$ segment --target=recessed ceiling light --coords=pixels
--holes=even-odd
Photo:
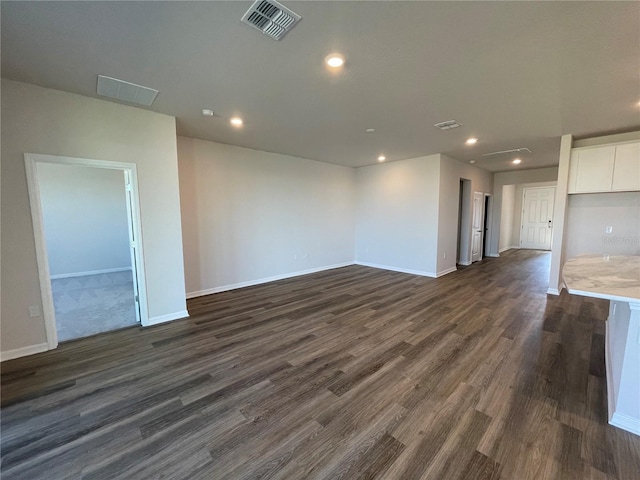
[[[367,128],[369,129],[366,129],[366,133],[371,133],[375,132],[375,129],[371,128]]]
[[[345,60],[344,56],[338,53],[334,53],[327,55],[325,58],[325,63],[331,68],[337,69],[343,66],[345,62]]]
[[[379,163],[380,162],[384,162],[386,159],[386,157],[382,155],[381,154],[378,158]]]
[[[202,109],[202,115],[205,116],[211,117],[215,115],[214,114],[213,110],[209,109]]]
[[[475,164],[476,162],[476,160],[470,160],[469,163],[471,164]]]
[[[518,165],[516,164],[520,164],[522,161],[521,159],[517,158],[513,160],[512,163]]]
[[[230,122],[233,126],[238,127],[242,126],[243,124],[243,120],[239,117],[232,117],[230,120]]]
[[[465,143],[469,145],[473,145],[473,144],[477,143],[478,139],[479,138],[472,137],[468,139],[467,139]]]

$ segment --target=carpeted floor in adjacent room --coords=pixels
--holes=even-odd
[[[67,278],[55,279],[51,280],[56,316],[56,321],[59,341],[66,341],[126,327],[136,325],[135,307],[132,275],[131,271],[124,271]]]

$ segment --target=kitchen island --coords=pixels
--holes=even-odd
[[[610,300],[609,314],[606,324],[605,355],[609,419],[610,424],[640,436],[640,256],[585,255],[568,260],[563,267],[563,281],[569,293]]]

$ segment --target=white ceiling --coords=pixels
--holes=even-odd
[[[275,41],[239,21],[252,2],[1,2],[2,77],[96,97],[96,75],[102,74],[161,90],[151,110],[176,116],[178,134],[349,166],[373,165],[380,153],[393,161],[441,152],[491,171],[533,168],[557,164],[560,135],[570,133],[582,137],[640,129],[640,2],[282,2],[303,18],[282,41]],[[514,157],[483,158],[480,154],[526,146],[532,151],[517,168],[508,162]],[[323,66],[323,58],[333,50],[343,53],[348,61],[340,75],[330,74]],[[432,125],[453,118],[464,125],[456,130],[440,131]],[[243,129],[230,128],[227,118],[237,113],[246,120]],[[221,117],[203,118],[201,108],[211,108]],[[474,147],[464,146],[464,140],[473,135],[481,139]],[[375,134],[364,133],[366,128],[376,128]]]

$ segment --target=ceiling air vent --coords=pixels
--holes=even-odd
[[[532,153],[530,149],[526,147],[521,147],[519,148],[512,149],[482,154],[483,157],[502,155],[508,155],[514,153],[519,153],[523,152]]]
[[[125,102],[150,107],[160,91],[107,76],[98,75],[97,90],[98,95],[115,99]]]
[[[463,124],[461,124],[454,120],[451,120],[447,121],[434,124],[434,126],[442,130],[447,130],[460,127]]]
[[[279,40],[301,19],[301,17],[276,1],[272,0],[257,0],[242,17],[241,21],[259,30],[266,35],[274,39]]]

